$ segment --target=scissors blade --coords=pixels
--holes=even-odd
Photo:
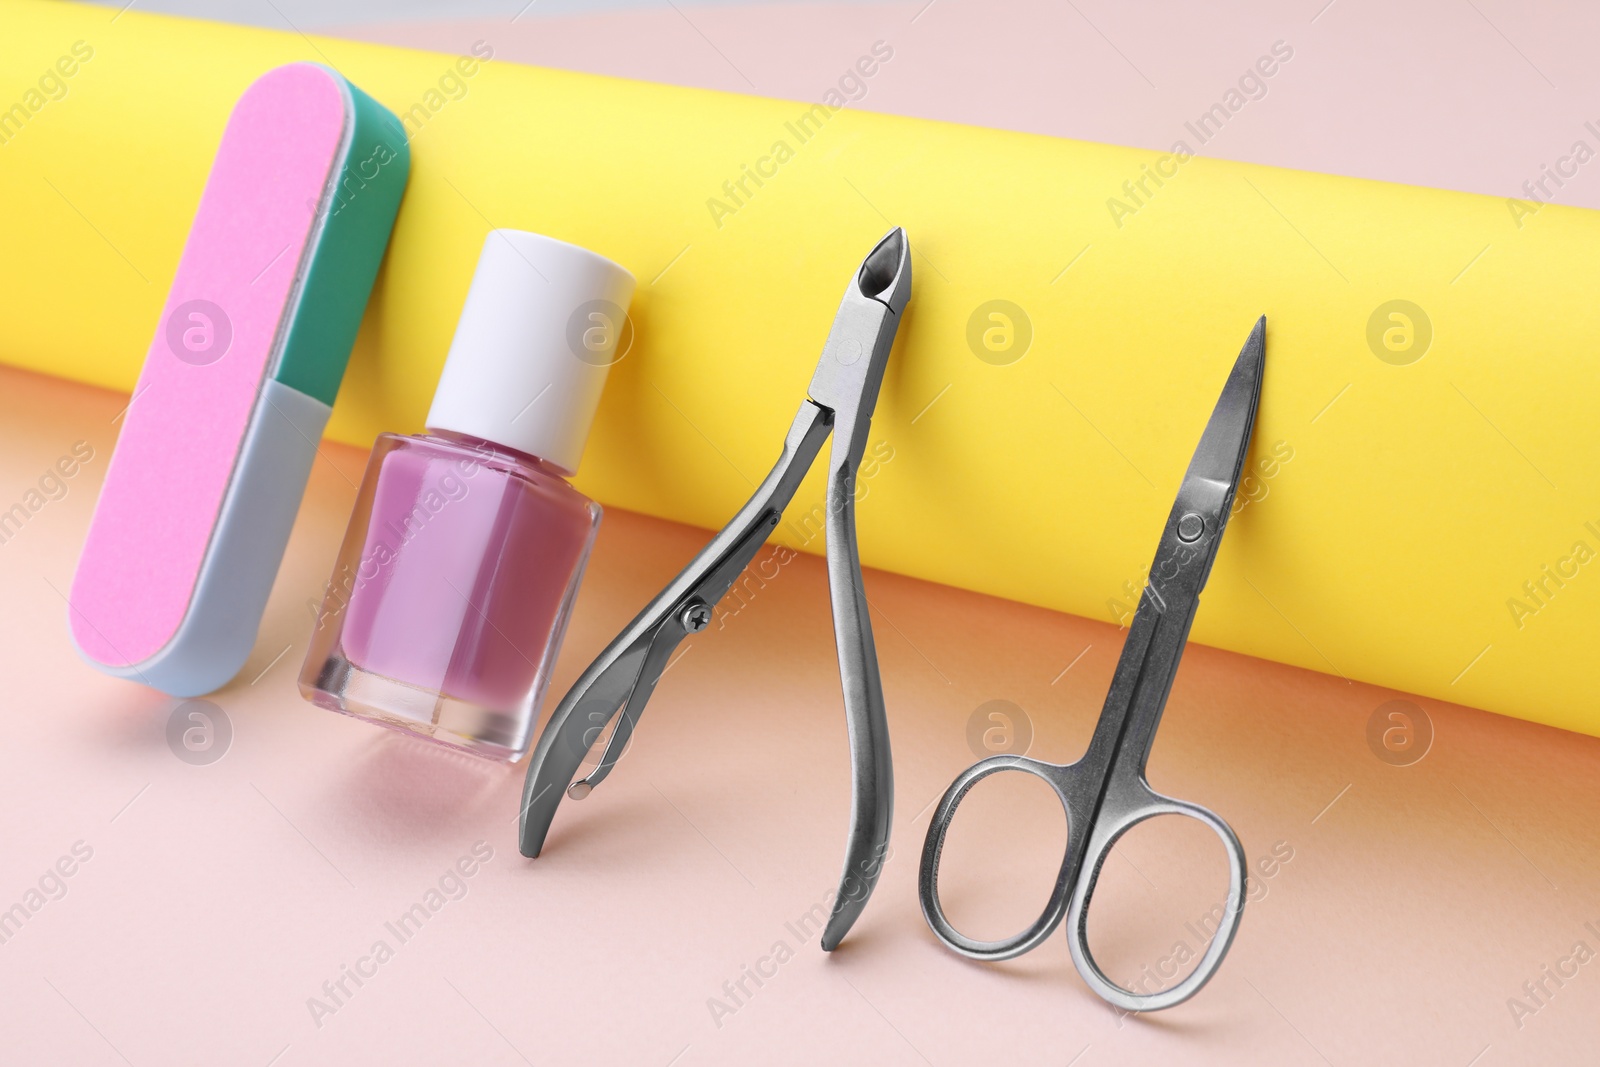
[[[1243,467],[1258,407],[1265,360],[1265,336],[1266,318],[1262,315],[1252,329],[1230,373],[1186,473],[1186,479],[1198,477],[1236,484]]]
[[[1156,609],[1164,611],[1173,600],[1197,600],[1208,579],[1230,513],[1254,427],[1264,371],[1266,318],[1262,315],[1253,328],[1231,370],[1185,474],[1151,569],[1148,590],[1154,594]]]
[[[1118,770],[1140,779],[1205,585],[1217,553],[1250,442],[1259,400],[1265,360],[1265,316],[1256,324],[1232,368],[1178,492],[1120,656],[1102,714],[1083,760],[1098,781]]]

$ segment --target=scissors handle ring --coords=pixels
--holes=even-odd
[[[1128,1012],[1154,1011],[1180,1004],[1198,992],[1217,970],[1230,947],[1243,913],[1247,883],[1246,858],[1241,844],[1230,826],[1214,813],[1198,805],[1161,796],[1145,787],[1149,800],[1125,813],[1102,812],[1090,844],[1089,867],[1079,875],[1068,912],[1068,941],[1074,964],[1084,981],[1103,999]],[[1159,815],[1176,815],[1195,819],[1213,830],[1222,842],[1229,859],[1229,888],[1216,929],[1195,968],[1177,984],[1150,994],[1122,988],[1106,976],[1094,959],[1087,940],[1087,915],[1100,870],[1119,838],[1139,823]]]
[[[1006,960],[1026,953],[1050,937],[1066,915],[1072,894],[1071,877],[1074,819],[1061,778],[1067,768],[1021,756],[999,755],[975,763],[953,781],[940,801],[932,817],[923,850],[919,874],[919,897],[924,917],[937,937],[954,952],[979,960]],[[946,916],[938,893],[937,878],[945,839],[959,804],[979,781],[1001,771],[1020,771],[1041,778],[1054,790],[1068,818],[1068,841],[1059,871],[1044,911],[1027,929],[1010,937],[989,941],[971,938],[955,929]]]

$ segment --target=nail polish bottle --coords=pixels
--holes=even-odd
[[[617,264],[584,249],[533,233],[496,229],[485,242],[422,435],[383,434],[374,446],[349,526],[324,597],[299,683],[302,695],[314,704],[493,759],[515,762],[528,751],[542,698],[601,517],[601,507],[567,483],[578,464],[609,367],[616,359],[635,280]]]

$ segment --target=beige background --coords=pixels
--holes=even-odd
[[[1253,860],[1284,842],[1294,855],[1260,886],[1219,976],[1188,1006],[1152,1017],[1119,1018],[1078,981],[1061,934],[1027,957],[997,966],[964,962],[934,941],[915,904],[916,863],[931,803],[974,757],[966,739],[972,713],[991,699],[1014,701],[1032,721],[1032,755],[1062,761],[1079,755],[1099,709],[1122,638],[1113,627],[880,573],[867,574],[894,738],[898,788],[892,858],[864,918],[832,958],[789,928],[836,884],[848,804],[848,770],[822,562],[797,557],[738,611],[685,645],[615,775],[586,802],[564,804],[543,859],[517,855],[514,820],[523,773],[438,750],[311,707],[294,690],[313,598],[338,544],[365,456],[324,445],[252,659],[236,682],[211,698],[233,725],[231,748],[207,767],[180,762],[165,740],[174,701],[84,666],[69,644],[63,602],[125,397],[6,369],[0,372],[0,501],[8,506],[80,439],[96,457],[0,548],[0,624],[11,729],[0,755],[0,811],[6,812],[0,907],[9,907],[80,840],[94,854],[0,951],[0,1062],[101,1064],[500,1063],[975,1063],[995,1053],[1048,1063],[1540,1063],[1589,1061],[1600,1007],[1600,964],[1587,964],[1518,1028],[1506,1002],[1581,941],[1600,949],[1600,857],[1591,815],[1600,803],[1600,742],[1447,704],[1418,702],[1436,732],[1430,751],[1409,768],[1384,763],[1367,744],[1368,719],[1397,694],[1195,646],[1182,666],[1150,768],[1155,788],[1212,807],[1232,823]],[[1201,827],[1155,825],[1128,838],[1104,875],[1093,940],[1112,973],[1130,977],[1161,958],[1223,891],[1220,853]],[[1042,899],[1063,835],[1059,808],[1036,788],[981,790],[952,838],[946,882],[952,912],[975,934],[1020,926]],[[703,542],[704,532],[616,511],[607,516],[554,684],[557,693]],[[481,839],[494,857],[338,1011],[316,1025],[306,1000],[370,950],[373,941]],[[783,940],[794,956],[739,1004],[723,991]]]

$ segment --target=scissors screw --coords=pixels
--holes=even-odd
[[[711,608],[703,600],[695,599],[686,604],[679,614],[678,621],[688,633],[697,633],[703,631],[710,623],[712,616]]]
[[[1198,540],[1204,532],[1205,526],[1203,518],[1198,514],[1191,512],[1183,515],[1180,519],[1178,525],[1178,538],[1185,543],[1192,543]]]

